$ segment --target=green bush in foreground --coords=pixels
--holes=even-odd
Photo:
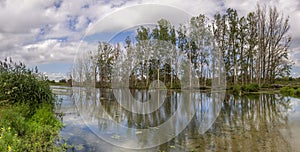
[[[17,134],[14,133],[14,131],[12,131],[10,127],[1,127],[0,130],[0,150],[1,152],[8,151],[8,152],[12,151],[16,151],[21,144],[21,140],[19,139]]]
[[[55,100],[49,85],[44,76],[38,73],[37,68],[34,72],[34,70],[27,69],[25,65],[21,63],[17,64],[10,61],[5,60],[5,62],[0,61],[0,105],[9,102],[9,104],[27,104],[31,107],[29,115],[32,115],[39,106],[44,103],[51,105],[54,105]]]
[[[11,61],[5,60],[4,62],[0,61],[0,151],[21,151],[19,152],[28,151],[61,151],[63,150],[54,143],[58,140],[58,135],[62,124],[56,117],[54,111],[54,106],[56,102],[55,98],[45,77],[39,74],[37,70],[33,71],[33,70],[26,69],[25,65],[21,63],[18,64]]]
[[[10,147],[14,151],[60,151],[60,148],[54,144],[57,139],[58,141],[58,136],[61,126],[62,128],[62,123],[56,119],[55,115],[49,106],[50,105],[42,105],[31,118],[27,118],[22,115],[19,109],[26,108],[21,106],[14,106],[7,108],[3,109],[0,113],[2,114],[1,116],[0,125],[2,130],[6,130],[1,134],[0,143],[0,151],[5,151],[6,147]]]

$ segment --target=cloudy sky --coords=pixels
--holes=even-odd
[[[236,9],[240,15],[245,15],[247,12],[255,10],[256,4],[271,6],[277,6],[279,10],[286,16],[290,17],[291,28],[289,33],[293,38],[290,55],[295,63],[292,71],[294,76],[300,76],[300,4],[299,0],[210,0],[110,0],[28,0],[0,0],[0,59],[7,57],[22,61],[31,67],[37,65],[41,71],[48,75],[50,79],[60,79],[66,76],[71,69],[73,61],[76,56],[78,50],[91,50],[97,47],[96,42],[107,40],[122,30],[142,24],[150,24],[161,18],[166,18],[170,20],[174,23],[186,20],[189,15],[194,15],[205,14],[210,17],[217,12],[222,12],[230,7]]]

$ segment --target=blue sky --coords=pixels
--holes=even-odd
[[[290,17],[291,28],[289,33],[293,38],[291,49],[289,55],[294,60],[295,64],[292,72],[294,76],[300,76],[300,4],[299,0],[247,0],[242,1],[238,0],[111,0],[88,0],[84,1],[80,0],[46,0],[48,1],[36,0],[25,1],[19,0],[1,0],[0,5],[0,59],[7,57],[22,61],[31,67],[38,66],[40,71],[46,74],[51,79],[57,79],[66,78],[72,67],[73,61],[76,56],[78,48],[81,50],[91,50],[97,48],[97,41],[108,40],[117,33],[138,25],[152,23],[161,18],[166,18],[175,24],[186,20],[186,14],[194,15],[205,14],[211,18],[213,14],[223,11],[230,7],[236,9],[240,15],[245,15],[247,12],[255,10],[256,4],[271,6],[277,6],[279,10],[286,16]],[[155,7],[149,7],[148,4],[155,4]],[[125,37],[119,35],[118,41]],[[129,34],[125,32],[123,35]]]

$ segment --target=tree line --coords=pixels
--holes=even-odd
[[[116,44],[112,44],[105,42],[99,42],[97,50],[90,52],[84,57],[91,60],[80,60],[80,65],[73,72],[75,82],[82,82],[92,80],[100,87],[109,87],[112,80],[112,74],[114,67],[118,61],[126,61],[126,65],[130,73],[129,85],[133,88],[142,87],[148,87],[153,80],[161,80],[170,88],[180,88],[180,74],[177,73],[179,67],[178,62],[179,54],[184,54],[191,63],[199,82],[200,86],[206,86],[211,84],[211,79],[213,76],[213,68],[221,65],[220,63],[216,65],[213,60],[217,56],[224,64],[224,69],[228,85],[245,85],[255,83],[260,85],[274,83],[275,79],[282,77],[289,76],[293,62],[288,58],[288,53],[291,41],[291,38],[288,33],[290,27],[289,22],[289,18],[280,13],[276,7],[262,7],[258,5],[255,11],[249,13],[245,16],[239,16],[236,10],[229,8],[223,13],[215,13],[213,20],[202,14],[191,18],[188,24],[182,25],[176,27],[167,20],[163,19],[159,20],[155,27],[151,27],[141,26],[136,29],[136,36],[133,38],[129,36],[123,41]],[[135,58],[139,58],[139,56],[148,57],[136,63]],[[162,44],[164,49],[170,51],[160,51]],[[151,58],[151,56],[161,56],[161,58]],[[154,40],[158,40],[165,43],[161,43]],[[163,58],[168,55],[170,58]]]

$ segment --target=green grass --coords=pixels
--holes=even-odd
[[[0,111],[1,117],[0,124],[1,128],[0,151],[9,151],[9,149],[16,151],[62,151],[61,147],[57,146],[54,142],[58,140],[60,128],[63,126],[61,122],[57,120],[55,115],[52,110],[51,106],[44,104],[46,105],[41,106],[32,117],[27,117],[26,111],[30,109],[29,106],[23,105],[15,106],[10,106],[5,108]]]

